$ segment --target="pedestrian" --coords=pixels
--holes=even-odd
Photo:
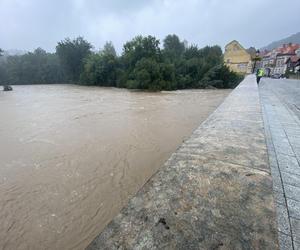
[[[259,85],[259,83],[261,79],[264,75],[264,70],[261,68],[257,70],[256,77],[257,84]]]

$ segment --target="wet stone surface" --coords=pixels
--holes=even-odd
[[[273,183],[274,196],[275,198],[279,235],[280,249],[287,250],[300,249],[300,163],[299,145],[300,141],[300,108],[300,81],[288,80],[279,80],[263,79],[259,88],[263,113],[268,151]]]
[[[245,79],[230,95],[225,101],[182,145],[165,164],[143,187],[130,201],[97,238],[86,249],[235,249],[278,249],[278,238],[275,209],[272,191],[272,180],[268,162],[268,156],[264,136],[264,131],[257,87],[253,75]],[[288,246],[288,241],[282,237],[282,242]]]

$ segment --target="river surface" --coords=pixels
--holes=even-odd
[[[133,92],[122,89],[90,87],[67,85],[32,85],[28,86],[15,86],[12,92],[0,92],[0,249],[63,249],[84,249],[93,239],[151,176],[155,173],[183,141],[190,136],[193,130],[212,113],[230,92],[229,90],[189,90],[157,93]]]

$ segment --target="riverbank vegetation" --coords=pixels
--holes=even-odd
[[[48,53],[40,48],[28,53],[21,55],[10,56],[3,58],[0,63],[0,84],[40,84],[63,83],[75,83],[88,85],[122,87],[123,88],[151,90],[170,90],[190,88],[205,88],[209,87],[222,88],[233,88],[241,81],[242,77],[230,71],[227,67],[223,65],[223,55],[220,46],[207,46],[203,48],[198,48],[197,45],[188,45],[187,42],[181,41],[177,35],[168,35],[161,44],[160,40],[152,36],[138,36],[125,43],[123,47],[123,51],[121,55],[117,55],[115,48],[111,42],[107,42],[100,51],[92,51],[92,45],[81,37],[72,40],[67,38],[57,44],[55,53]]]

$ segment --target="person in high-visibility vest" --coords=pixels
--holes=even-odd
[[[260,69],[258,69],[256,76],[257,84],[259,84],[260,80],[264,75],[264,71],[261,67]]]

